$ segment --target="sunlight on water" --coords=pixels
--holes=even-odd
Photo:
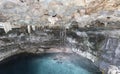
[[[41,60],[39,59],[35,61],[34,61],[32,65],[33,65],[33,68],[36,67],[37,67],[37,70],[35,70],[36,73],[34,74],[80,74],[78,73],[85,74],[91,74],[91,73],[84,69],[76,66],[68,61],[64,62],[66,61],[62,62],[59,62],[55,60],[53,60],[49,58],[45,59],[47,58],[45,58]],[[36,66],[35,65],[36,63]]]
[[[19,60],[19,58],[16,60],[8,61],[10,62],[2,65],[0,65],[0,74],[100,74],[100,73],[95,72],[97,73],[93,72],[95,71],[92,72],[88,71],[87,67],[86,69],[82,67],[81,66],[76,64],[72,62],[68,59],[54,58],[56,57],[50,56],[41,56],[43,57],[32,58],[34,57],[30,58],[20,58]]]

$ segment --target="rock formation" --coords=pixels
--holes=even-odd
[[[61,46],[61,44],[69,44],[66,46],[72,46],[72,51],[85,57],[89,59],[95,63],[99,68],[107,74],[120,74],[120,30],[119,32],[120,26],[120,0],[0,0],[0,31],[1,35],[0,36],[0,60],[4,59],[12,54],[16,54],[20,52],[25,52],[27,51],[37,53],[53,51],[53,45],[54,46]],[[37,45],[41,43],[41,46]],[[49,50],[45,50],[47,49],[51,49]],[[56,51],[60,51],[62,50],[58,50]],[[27,49],[30,48],[31,50]]]

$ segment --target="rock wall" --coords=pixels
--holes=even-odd
[[[0,31],[1,32],[0,39],[0,60],[2,60],[12,55],[23,52],[34,53],[44,53],[59,52],[72,53],[74,52],[87,58],[93,62],[106,74],[115,74],[120,72],[120,50],[120,30],[118,29],[107,29],[103,27],[101,28],[97,27],[87,28],[79,28],[73,25],[68,28],[67,29],[59,27],[55,28],[39,28],[34,31],[30,34],[27,33],[25,29],[25,32],[24,29],[20,28],[21,29],[14,29],[5,34],[1,28]]]
[[[95,31],[90,30],[85,32],[85,30],[83,31],[77,30],[77,33],[76,31],[72,32],[76,34],[75,38],[72,33],[71,37],[67,37],[69,38],[66,40],[68,40],[71,47],[69,48],[72,48],[73,52],[74,52],[85,57],[89,59],[97,65],[101,70],[104,74],[119,74],[120,72],[120,45],[120,30],[93,30]]]
[[[71,46],[73,47],[73,51],[79,54],[81,54],[94,62],[97,62],[97,65],[108,74],[116,74],[116,72],[119,72],[120,64],[119,65],[120,59],[120,35],[119,31],[120,27],[120,0],[0,0],[0,28],[4,29],[7,34],[8,35],[4,34],[4,31],[0,29],[0,34],[1,32],[0,39],[0,54],[1,60],[5,58],[5,57],[17,52],[20,50],[29,51],[33,52],[44,51],[43,49],[34,50],[34,48],[43,48],[47,49],[47,46],[43,46],[39,47],[40,46],[35,44],[39,44],[39,40],[48,45],[50,45],[49,40],[53,40],[52,43],[56,45],[56,41],[58,45],[63,44],[63,42],[66,42],[70,45],[67,46]],[[53,29],[57,29],[59,30],[54,30],[52,31],[49,29],[46,30],[45,27],[48,27]],[[26,32],[26,28],[27,28],[29,33],[33,32],[33,35]],[[19,32],[16,32],[16,27],[17,28],[20,28]],[[58,39],[54,40],[54,36],[57,36]],[[9,51],[8,50],[9,48],[14,49]],[[38,28],[43,29],[40,31],[36,31],[40,29]],[[14,33],[15,32],[17,33],[13,34],[8,34],[10,33]],[[32,50],[27,49],[28,47]],[[41,33],[39,33],[43,31],[45,32]],[[48,44],[45,42],[48,41]],[[49,33],[44,33],[47,32]]]
[[[78,17],[87,14],[92,14],[90,13],[106,10],[118,10],[120,6],[119,0],[88,0],[57,0],[0,0],[0,15],[1,19],[0,22],[4,22],[7,21],[12,23],[10,24],[23,25],[21,24],[34,25],[44,25],[48,22],[53,23],[51,22],[55,22],[53,24],[57,21],[60,20],[64,20],[64,21],[72,19],[76,17]],[[55,16],[58,19],[56,20],[55,21]]]

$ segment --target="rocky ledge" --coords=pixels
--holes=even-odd
[[[14,0],[0,0],[0,53],[0,60],[2,60],[12,55],[24,52],[35,53],[37,54],[41,53],[62,52],[72,53],[74,52],[85,57],[89,59],[93,62],[106,74],[120,74],[120,21],[120,1],[118,0],[66,0]]]
[[[44,53],[62,52],[65,53],[76,53],[82,56],[87,58],[93,62],[97,66],[106,74],[111,74],[109,73],[115,74],[119,74],[120,70],[120,58],[119,60],[120,52],[120,48],[119,50],[120,42],[120,30],[118,29],[111,29],[113,30],[106,28],[93,28],[95,27],[89,28],[80,28],[73,26],[70,27],[72,28],[66,29],[64,27],[60,27],[48,28],[49,27],[43,28],[39,27],[41,28],[36,29],[36,31],[32,31],[32,33],[28,34],[26,28],[24,28],[25,32],[23,32],[23,28],[13,29],[14,30],[10,31],[6,34],[2,28],[0,31],[1,31],[0,40],[0,59],[1,61],[6,58],[16,54],[22,53],[24,52],[37,54]],[[22,31],[20,30],[22,29]]]
[[[119,22],[120,12],[120,1],[118,0],[82,0],[46,0],[10,0],[0,0],[0,28],[4,28],[5,32],[12,30],[12,28],[16,28],[27,25],[32,25],[33,30],[35,29],[34,26],[44,26],[48,25],[50,26],[54,26],[58,25],[59,26],[63,24],[68,24],[69,22],[74,20],[75,21],[79,22],[80,25],[79,26],[83,27],[87,25],[88,28],[89,26],[89,22],[94,21],[92,20],[100,19],[103,23],[100,24],[103,25],[108,25],[104,22],[114,20]],[[30,26],[28,26],[28,29],[30,29]],[[113,27],[114,23],[114,21],[112,25]],[[119,27],[114,26],[117,28]],[[31,31],[29,30],[28,30],[29,32]]]

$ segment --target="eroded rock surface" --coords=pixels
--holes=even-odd
[[[119,6],[120,8],[119,0],[118,1],[110,0],[97,0],[99,1],[93,0],[61,0],[29,0],[0,0],[0,14],[6,17],[3,18],[1,15],[1,19],[7,18],[8,19],[3,21],[10,22],[11,22],[12,25],[16,24],[17,25],[43,25],[51,23],[55,23],[61,20],[65,21],[73,19],[77,21],[78,22],[85,21],[80,19],[83,19],[90,18],[86,20],[89,20],[87,21],[94,20],[97,16],[97,15],[101,15],[101,14],[105,16],[106,14],[112,13],[110,14],[115,13],[115,15],[119,15]],[[90,16],[88,14],[93,14],[93,12],[100,12],[102,13],[97,13],[96,17],[95,16],[94,18],[95,14]],[[51,18],[49,19],[49,17],[57,17],[55,18]],[[50,19],[51,19],[53,20],[50,21]],[[83,16],[86,15],[87,14],[87,16]],[[57,20],[54,19],[58,18],[57,19]],[[103,12],[104,10],[105,12]],[[106,12],[107,10],[108,12]],[[84,24],[83,22],[82,24]],[[110,8],[112,9],[109,9]]]
[[[13,55],[22,52],[42,53],[47,52],[54,52],[54,49],[57,53],[62,51],[57,49],[58,48],[64,47],[62,52],[74,52],[83,56],[91,60],[92,61],[107,74],[119,74],[120,68],[120,29],[120,1],[118,0],[0,0],[0,29],[0,42],[0,60],[1,60],[13,54]],[[71,49],[70,51],[68,50]]]

